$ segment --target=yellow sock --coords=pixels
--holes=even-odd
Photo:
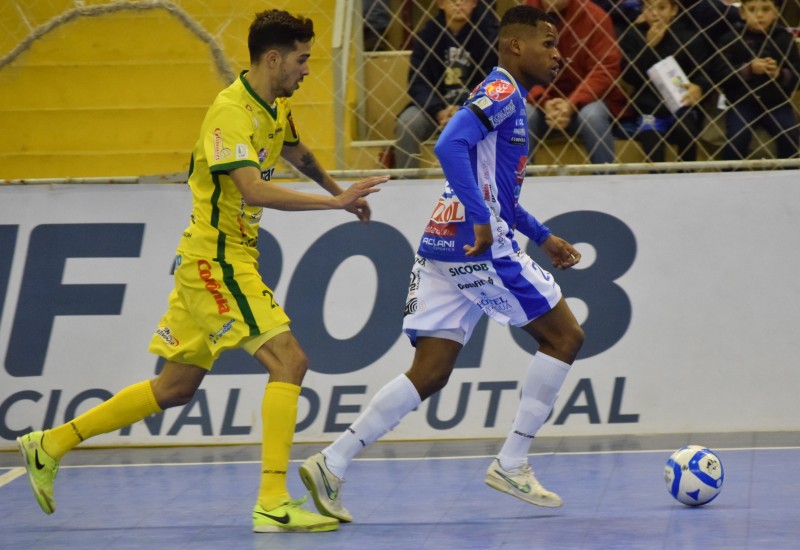
[[[286,483],[286,476],[296,423],[298,400],[301,388],[297,385],[280,382],[269,382],[266,387],[262,404],[262,470],[258,498],[258,504],[266,510],[272,510],[290,499]]]
[[[45,450],[52,458],[59,460],[70,450],[83,441],[93,436],[114,431],[136,422],[152,414],[162,412],[154,396],[150,381],[146,380],[132,385],[125,388],[108,400],[67,423],[47,431],[43,443]]]

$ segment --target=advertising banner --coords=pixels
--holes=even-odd
[[[792,430],[797,427],[800,372],[793,363],[796,331],[800,323],[800,294],[797,290],[800,192],[795,171],[527,178],[520,202],[557,234],[576,245],[584,257],[579,265],[568,271],[552,271],[586,333],[586,342],[540,435],[556,436],[731,431]],[[133,383],[156,376],[161,365],[146,349],[172,290],[171,269],[176,245],[190,215],[191,199],[187,185],[84,185],[0,187],[0,449],[14,448],[14,438],[27,431],[60,424]],[[347,212],[264,212],[259,240],[261,273],[292,320],[292,328],[310,358],[299,406],[296,441],[330,441],[350,424],[383,384],[409,368],[414,352],[401,328],[409,273],[418,241],[441,191],[442,181],[391,181],[370,198],[374,221],[364,226]],[[414,410],[386,439],[504,437],[514,416],[523,374],[537,345],[525,332],[484,319],[463,351],[447,388]],[[242,350],[224,353],[190,404],[149,418],[129,428],[92,439],[86,445],[154,445],[259,442],[260,404],[268,374]],[[544,255],[521,235],[519,241],[544,269],[552,269]],[[294,188],[314,192],[314,184],[297,183]]]

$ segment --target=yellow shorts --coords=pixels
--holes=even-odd
[[[265,285],[255,263],[237,262],[219,262],[214,260],[180,255],[176,257],[174,274],[175,286],[169,297],[168,310],[162,318],[150,342],[149,350],[167,360],[199,366],[209,370],[222,350],[242,347],[253,354],[262,344],[275,335],[289,330],[289,317],[274,300],[272,290]]]

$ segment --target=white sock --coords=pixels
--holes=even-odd
[[[548,417],[571,365],[539,352],[535,354],[528,368],[523,382],[521,400],[510,431],[497,457],[503,469],[514,470],[528,463],[527,456],[533,439]]]
[[[358,418],[330,445],[323,450],[328,469],[339,478],[343,478],[350,461],[362,450],[396,426],[404,416],[419,406],[421,399],[416,389],[405,374],[401,374],[381,388]]]

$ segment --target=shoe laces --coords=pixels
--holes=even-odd
[[[543,489],[543,487],[538,480],[535,475],[530,465],[526,463],[519,467],[514,473],[523,476],[527,479],[530,484],[539,489]]]

